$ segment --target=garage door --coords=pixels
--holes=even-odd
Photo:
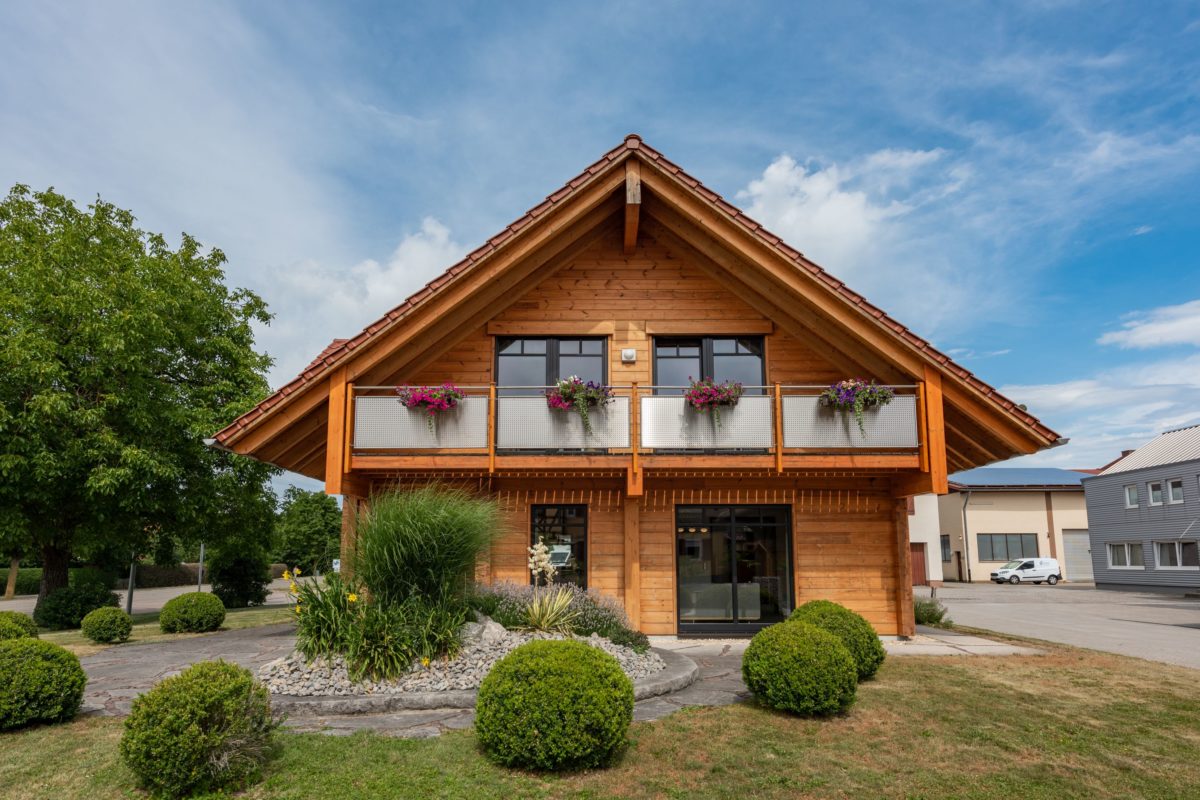
[[[1066,580],[1081,582],[1089,582],[1093,580],[1093,566],[1091,556],[1089,535],[1087,530],[1063,530],[1064,556],[1063,572]]]

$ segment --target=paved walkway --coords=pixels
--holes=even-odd
[[[121,645],[81,659],[89,679],[84,698],[84,712],[116,716],[128,714],[132,700],[160,680],[200,661],[222,658],[252,669],[291,652],[294,646],[294,626],[286,623],[159,643]],[[749,696],[740,674],[742,654],[749,640],[682,639],[672,636],[653,636],[652,646],[682,653],[696,662],[700,670],[696,683],[680,692],[636,702],[634,716],[639,722],[659,719],[688,706],[717,706],[740,702]],[[344,735],[366,729],[401,737],[422,738],[472,726],[474,715],[471,709],[399,711],[336,717],[294,716],[286,723],[290,729]],[[951,655],[955,656],[1032,654],[1038,652],[977,637],[923,628],[916,637],[905,641],[885,636],[885,645],[890,655]]]
[[[181,594],[197,591],[194,583],[186,586],[135,589],[134,595],[133,614],[157,613],[167,601]],[[20,611],[31,615],[36,603],[37,595],[21,595],[9,600],[0,600],[0,610]],[[270,592],[266,604],[281,604],[288,603],[290,598],[287,593],[288,582],[283,580],[274,580],[269,587]],[[120,599],[119,607],[124,610],[126,601],[126,591],[116,590]],[[203,584],[202,590],[208,592],[212,590],[210,584]]]
[[[1060,584],[1056,586],[973,584],[947,584],[937,590],[937,596],[948,608],[950,616],[957,624],[1200,669],[1200,600],[1188,599],[1176,594],[1099,590],[1088,584]],[[915,587],[915,591],[928,594],[928,588]]]

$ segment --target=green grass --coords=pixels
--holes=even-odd
[[[562,776],[538,776],[496,768],[481,756],[470,731],[413,742],[364,733],[349,737],[285,734],[262,783],[244,793],[251,800],[421,797],[474,798],[796,798],[1165,798],[1195,798],[1200,779],[1200,706],[1196,671],[1117,656],[1040,644],[1048,655],[1024,657],[890,658],[874,680],[860,687],[859,701],[846,716],[823,721],[800,720],[747,705],[688,710],[654,723],[634,724],[631,746],[613,769]],[[130,774],[117,758],[120,720],[88,718],[70,724],[0,735],[0,799],[138,797]]]
[[[296,618],[292,606],[276,606],[228,610],[221,630],[234,630],[291,621]],[[212,634],[177,633],[164,635],[159,626],[157,612],[132,615],[134,623],[130,639],[124,644],[168,641]],[[89,655],[117,645],[93,643],[84,636],[79,629],[60,631],[40,631],[40,639],[58,644],[80,656]]]

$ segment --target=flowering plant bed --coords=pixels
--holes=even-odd
[[[418,409],[427,413],[427,422],[431,432],[435,432],[435,424],[437,415],[457,408],[458,404],[464,397],[464,393],[453,384],[448,382],[439,387],[416,386],[398,386],[395,390],[401,403],[410,409]]]
[[[554,387],[546,392],[547,403],[550,408],[577,412],[581,418],[586,435],[593,433],[590,423],[589,410],[607,405],[613,400],[612,388],[591,381],[583,382],[577,375],[559,380]]]
[[[744,391],[743,385],[739,382],[726,381],[718,384],[711,378],[705,378],[699,381],[689,378],[689,386],[684,393],[684,399],[689,406],[700,413],[711,413],[716,425],[720,427],[720,407],[736,407]]]
[[[874,380],[868,381],[858,378],[853,378],[834,383],[820,394],[820,405],[843,411],[852,411],[860,431],[865,437],[864,416],[865,409],[884,406],[890,403],[896,394],[892,388],[877,384]]]

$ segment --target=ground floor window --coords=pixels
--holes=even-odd
[[[940,535],[941,553],[941,558],[942,562],[947,563],[952,560],[952,554],[949,535]]]
[[[978,546],[978,556],[980,561],[991,561],[1004,562],[1024,558],[1038,557],[1037,534],[979,534],[977,538]]]
[[[587,573],[587,505],[536,505],[532,508],[531,529],[531,546],[541,540],[549,550],[550,559],[556,570],[554,577],[554,583],[571,583],[586,589]]]
[[[1113,568],[1144,568],[1144,561],[1143,546],[1139,541],[1130,543],[1108,543],[1109,566]]]
[[[1155,542],[1156,566],[1162,568],[1200,568],[1200,548],[1197,541],[1184,541]]]

